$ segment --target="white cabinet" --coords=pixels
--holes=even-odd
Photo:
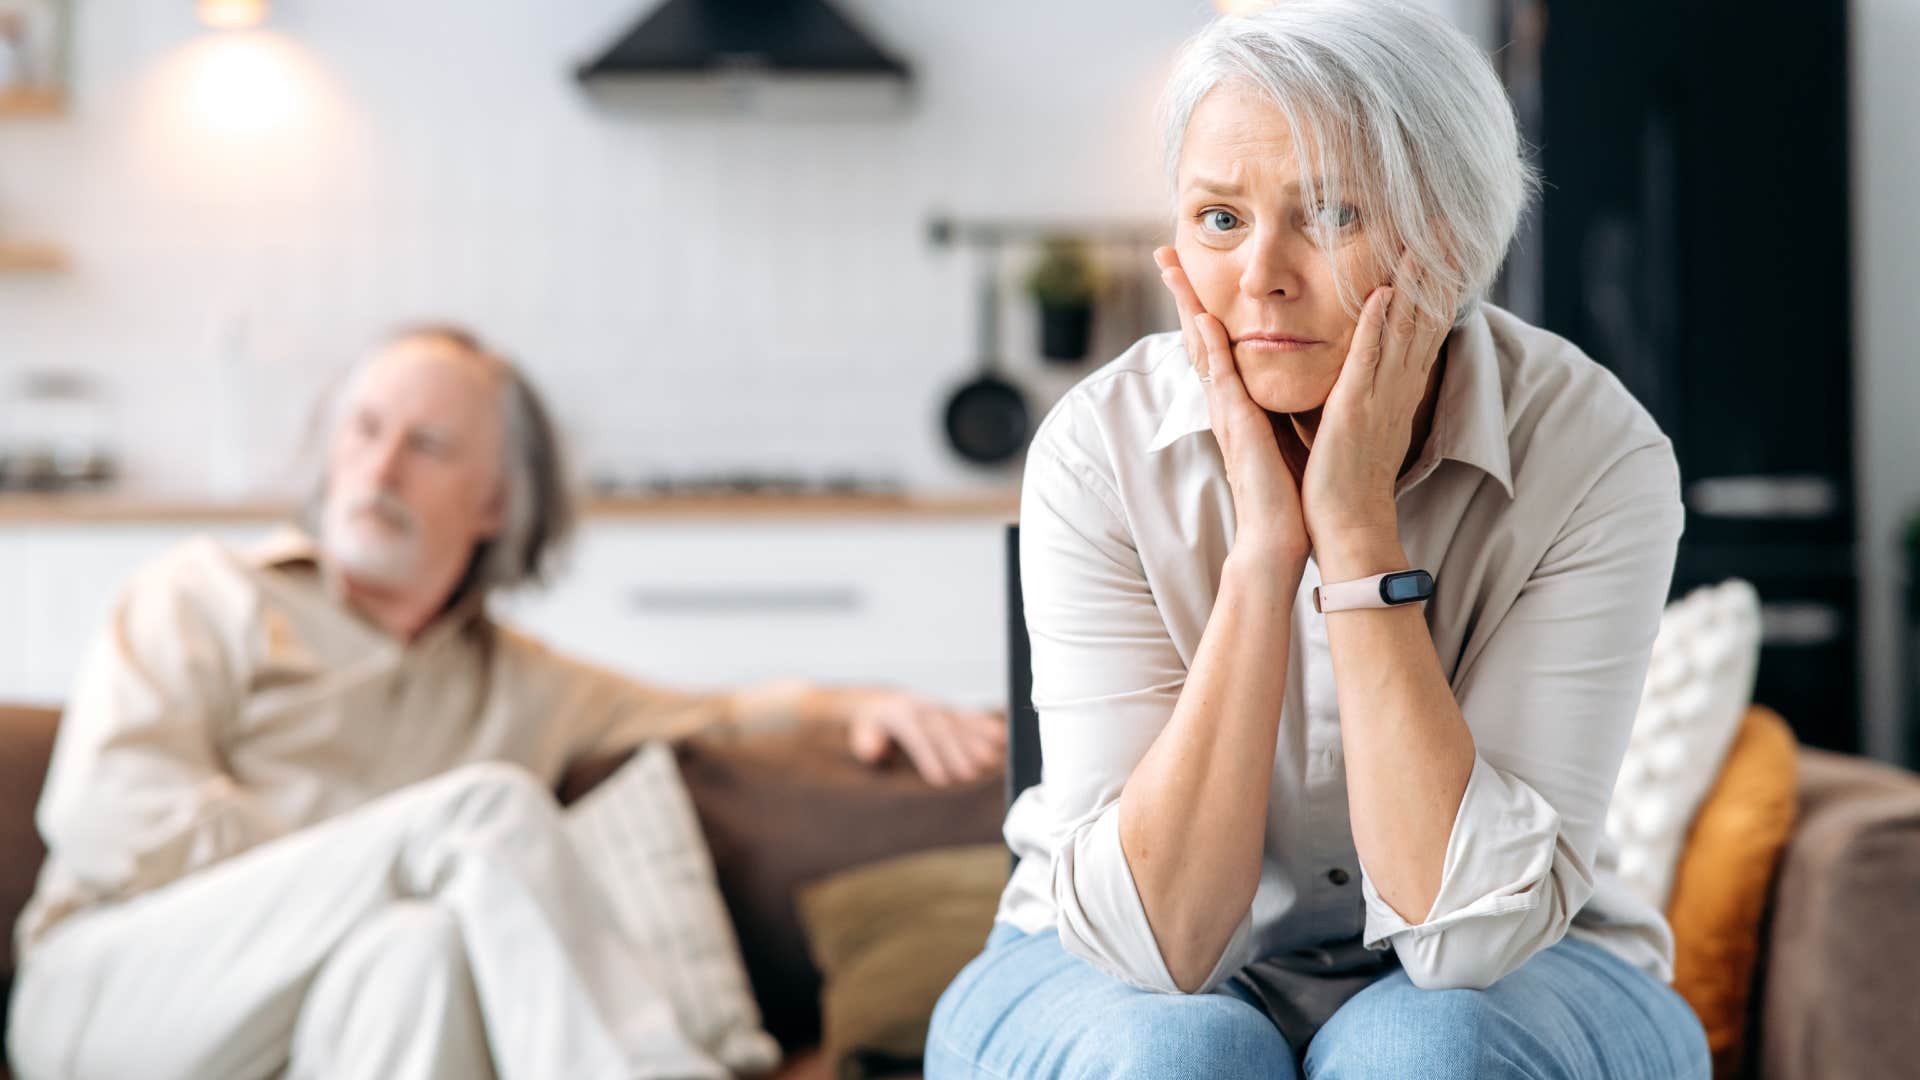
[[[875,519],[765,521],[746,526],[706,522],[594,522],[583,530],[566,573],[546,592],[502,598],[500,616],[569,651],[650,680],[691,687],[720,687],[794,675],[838,683],[885,683],[971,704],[1000,705],[1005,693],[1004,523],[993,519]]]
[[[54,704],[64,700],[86,647],[102,625],[118,592],[138,568],[195,535],[211,535],[230,543],[245,544],[267,532],[261,525],[187,521],[160,523],[134,522],[8,523],[0,527],[0,630],[0,700]]]
[[[20,700],[25,696],[21,691],[27,684],[27,640],[32,618],[29,602],[30,575],[27,566],[30,544],[24,529],[0,529],[0,700]]]
[[[997,516],[866,516],[840,518],[759,516],[743,518],[588,517],[565,564],[551,587],[496,598],[496,614],[561,649],[651,681],[696,688],[721,687],[792,675],[836,683],[884,683],[968,704],[1000,705],[1005,693],[1004,520]],[[0,521],[0,701],[58,702],[64,698],[83,653],[131,572],[196,533],[244,546],[268,534],[270,524],[241,522],[47,523]]]

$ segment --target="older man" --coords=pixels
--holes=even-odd
[[[310,526],[243,554],[203,540],[174,551],[136,576],[93,646],[64,717],[37,821],[51,853],[16,935],[21,961],[10,1038],[22,1074],[49,1077],[186,1077],[400,1075],[569,1077],[696,1074],[697,1052],[674,1064],[658,1061],[659,1035],[620,1023],[622,1004],[648,992],[640,965],[564,836],[551,789],[569,761],[715,725],[774,725],[807,718],[846,720],[856,754],[875,761],[897,742],[934,782],[969,778],[1001,759],[1002,732],[992,715],[951,711],[894,691],[821,689],[794,682],[711,696],[669,691],[576,663],[488,619],[488,592],[533,578],[570,521],[552,428],[532,389],[512,366],[457,329],[432,327],[396,336],[355,374],[336,414]]]

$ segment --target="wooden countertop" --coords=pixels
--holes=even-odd
[[[1015,491],[882,495],[781,495],[765,494],[591,498],[583,499],[580,510],[585,520],[759,519],[842,517],[960,518],[997,517],[1010,521],[1017,517],[1019,496]],[[268,499],[229,501],[142,497],[116,494],[37,495],[0,493],[0,525],[17,524],[224,522],[269,522],[291,518],[293,503]]]

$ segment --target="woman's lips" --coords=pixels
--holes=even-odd
[[[1301,351],[1323,343],[1318,340],[1301,338],[1283,335],[1251,335],[1236,339],[1235,346],[1278,351]]]

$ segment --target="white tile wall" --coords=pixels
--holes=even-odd
[[[647,7],[640,1],[276,0],[269,32],[241,36],[200,30],[186,0],[85,0],[78,8],[75,109],[64,121],[0,123],[0,228],[54,238],[71,248],[78,271],[62,279],[0,278],[0,389],[25,368],[56,364],[96,372],[107,387],[133,480],[145,488],[185,491],[253,489],[281,475],[307,402],[368,341],[393,323],[434,316],[468,321],[525,359],[561,414],[586,464],[638,469],[759,467],[887,469],[923,486],[956,487],[990,479],[951,460],[936,429],[945,389],[967,374],[974,353],[970,266],[923,239],[930,213],[1153,218],[1162,211],[1150,104],[1168,53],[1209,11],[1194,0],[968,0],[964,3],[842,0],[842,7],[917,69],[917,106],[897,120],[780,126],[751,120],[685,122],[607,113],[578,90],[570,71]],[[1009,318],[1006,338],[1019,370],[1032,368],[1029,327]]]
[[[1154,217],[1161,204],[1150,103],[1171,47],[1210,14],[1202,0],[836,0],[918,71],[918,105],[900,121],[803,125],[672,123],[605,114],[578,92],[569,70],[645,10],[645,0],[275,0],[272,33],[247,37],[201,31],[186,0],[78,0],[76,108],[67,120],[0,123],[0,230],[61,240],[79,264],[66,278],[0,277],[0,390],[26,368],[56,364],[96,372],[111,394],[122,452],[141,487],[186,492],[256,488],[283,478],[307,401],[371,338],[395,322],[437,315],[467,320],[524,358],[559,410],[585,463],[633,470],[752,467],[889,469],[922,486],[951,487],[1009,479],[968,470],[947,455],[936,428],[943,391],[966,373],[972,353],[969,267],[922,240],[929,213]],[[1916,394],[1912,292],[1920,225],[1907,191],[1915,145],[1910,117],[1920,19],[1909,0],[1860,0],[1855,18],[1862,506],[1869,746],[1893,757],[1899,735],[1898,528],[1920,502],[1912,449]],[[1044,403],[1072,377],[1034,367],[1027,324],[1013,318],[1005,340]],[[1429,0],[1486,38],[1488,0]]]

